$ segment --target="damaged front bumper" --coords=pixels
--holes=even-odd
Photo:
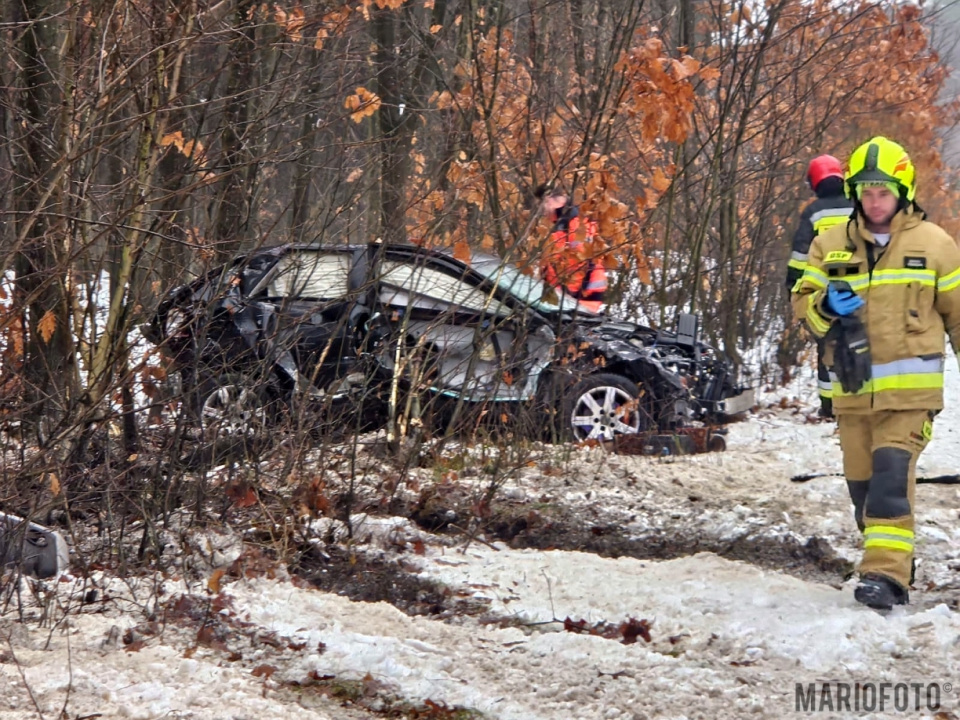
[[[718,401],[717,406],[717,412],[721,414],[730,416],[739,414],[747,411],[756,405],[756,388],[747,388],[738,394]]]

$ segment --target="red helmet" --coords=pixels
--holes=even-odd
[[[807,181],[811,189],[815,191],[820,182],[829,177],[836,177],[842,180],[844,178],[842,165],[838,159],[830,155],[823,155],[813,158],[808,166],[807,177]]]

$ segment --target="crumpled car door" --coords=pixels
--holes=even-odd
[[[365,310],[358,298],[352,297],[349,288],[350,257],[346,253],[299,250],[290,253],[281,259],[267,286],[265,304],[271,304],[273,311],[271,334],[283,367],[286,357],[292,359],[301,389],[324,389],[353,370],[356,364],[355,327],[358,318]]]
[[[401,260],[383,259],[379,269],[379,298],[381,312],[389,325],[391,340],[377,358],[383,366],[394,372],[399,371],[416,383],[436,392],[469,400],[520,400],[524,384],[518,381],[524,372],[524,354],[517,314],[488,290],[477,286],[464,277],[456,277],[453,269],[430,264],[428,258],[415,257]]]

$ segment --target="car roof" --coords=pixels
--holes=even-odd
[[[452,248],[427,248],[413,244],[390,243],[346,244],[334,244],[324,245],[313,243],[291,243],[282,245],[261,248],[248,254],[282,254],[293,251],[318,251],[355,252],[371,248],[382,249],[391,254],[411,256],[425,256],[447,261],[453,260],[461,264],[470,265],[455,256]],[[487,252],[471,250],[471,261],[500,264],[506,261],[498,256]]]

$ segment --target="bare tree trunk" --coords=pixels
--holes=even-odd
[[[311,191],[317,171],[315,165],[316,147],[320,114],[316,110],[319,101],[320,81],[320,67],[311,66],[308,71],[308,77],[305,90],[299,97],[299,104],[304,108],[299,135],[296,145],[296,156],[294,164],[289,237],[294,241],[303,242],[314,239],[306,236],[311,219],[315,216]]]
[[[677,22],[678,32],[678,46],[687,48],[687,52],[691,51],[695,43],[695,8],[696,0],[677,0],[679,15]]]
[[[405,242],[406,190],[409,170],[410,114],[406,112],[406,102],[402,90],[402,71],[400,65],[403,56],[400,49],[401,40],[398,36],[398,17],[396,12],[384,10],[376,13],[373,22],[373,31],[376,44],[377,92],[381,100],[378,116],[380,133],[379,142],[380,170],[380,202],[381,236],[386,243]]]
[[[57,15],[65,9],[61,0],[27,0],[17,7],[23,12],[17,21],[29,24],[20,40],[22,89],[19,106],[23,123],[17,158],[15,197],[17,238],[15,263],[17,303],[25,312],[24,325],[27,330],[23,377],[28,418],[37,419],[48,413],[54,421],[66,413],[75,390],[72,386],[73,341],[70,331],[70,313],[65,291],[65,278],[58,251],[63,242],[57,205],[63,201],[62,175],[56,175],[54,166],[62,146],[60,134],[66,131],[60,123],[61,97],[53,74],[60,65],[57,53],[61,40],[55,23],[37,21],[41,17]]]
[[[228,74],[225,93],[226,103],[220,130],[220,166],[222,175],[214,202],[212,235],[217,261],[226,262],[244,245],[252,211],[247,179],[254,166],[248,144],[253,141],[247,135],[249,116],[249,90],[253,87],[254,77],[253,70],[257,51],[255,29],[250,16],[255,3],[250,0],[239,0],[235,9],[236,35],[225,63]]]

